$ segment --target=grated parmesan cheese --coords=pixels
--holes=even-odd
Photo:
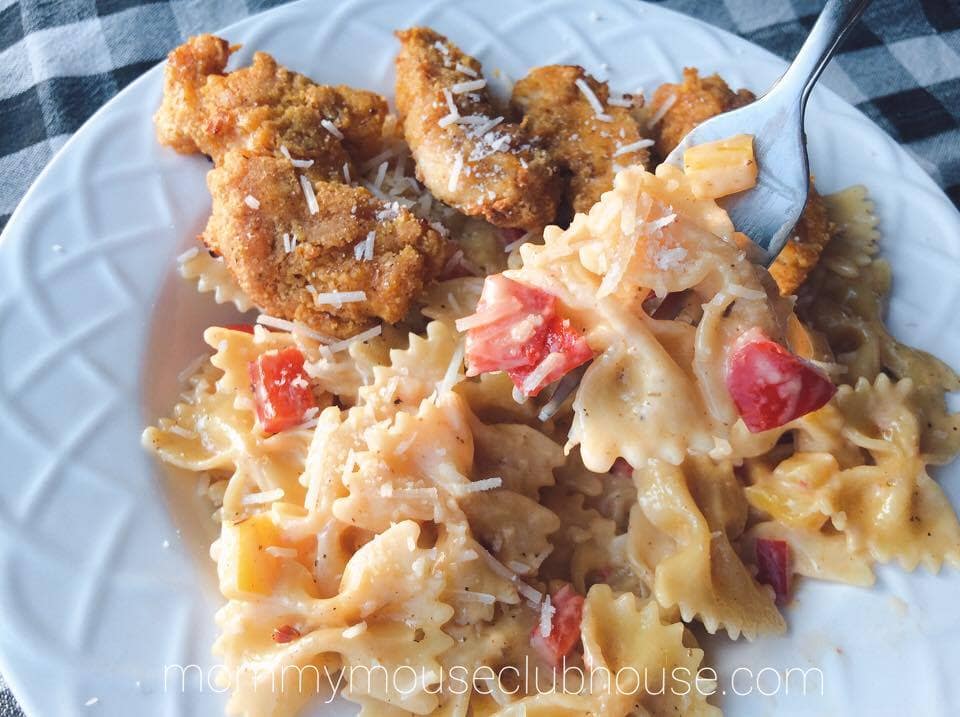
[[[285,253],[291,253],[292,249],[291,239],[289,233],[285,233],[282,235],[282,239]]]
[[[563,358],[562,354],[555,352],[550,352],[524,380],[522,384],[522,392],[526,395],[531,394],[540,384],[544,380],[556,369],[563,365]]]
[[[438,394],[443,395],[451,391],[458,382],[459,374],[463,362],[465,351],[465,343],[460,341],[453,353],[443,378],[438,387]]]
[[[314,331],[305,325],[298,322],[294,322],[264,314],[260,314],[257,318],[256,323],[266,326],[309,338],[313,339],[322,344],[331,344],[337,342],[336,338]]]
[[[267,491],[250,493],[244,496],[241,500],[241,505],[255,505],[269,503],[282,499],[286,492],[281,488],[271,490]]]
[[[620,97],[610,96],[607,101],[609,105],[621,107],[630,108],[633,106],[633,99],[630,95],[625,95]]]
[[[343,165],[342,170],[345,181],[347,184],[351,184],[351,176],[349,167],[349,163],[345,162]]]
[[[255,210],[259,209],[261,203],[253,196],[249,194],[244,197],[244,203],[249,207]]]
[[[454,192],[458,189],[460,175],[463,168],[464,159],[462,155],[458,154],[455,158],[448,181],[447,187],[448,191]]]
[[[338,140],[344,140],[344,135],[334,123],[326,118],[320,121],[321,126],[325,129]]]
[[[474,78],[478,77],[478,73],[474,70],[468,66],[462,64],[458,62],[455,66],[455,69],[460,72]]]
[[[333,305],[339,308],[344,304],[365,301],[367,297],[365,291],[343,291],[321,292],[316,293],[314,298],[315,304],[319,306],[326,305]]]
[[[665,115],[674,105],[677,99],[676,94],[671,94],[661,105],[655,114],[648,119],[647,123],[647,127],[653,127],[662,120]]]
[[[377,231],[372,231],[367,233],[367,237],[363,243],[363,261],[373,261],[373,244],[377,239]]]
[[[319,207],[313,187],[305,175],[299,175],[299,180],[311,215],[316,215],[319,211]]]
[[[486,80],[481,78],[475,80],[460,82],[453,85],[450,89],[453,94],[461,94],[480,90],[486,87]]]
[[[310,159],[304,160],[293,158],[285,145],[281,145],[280,150],[284,157],[289,160],[292,166],[296,168],[308,168],[314,165],[314,160]]]
[[[551,599],[548,594],[544,599],[541,610],[539,624],[539,635],[544,638],[548,638],[552,630],[552,621],[556,611],[551,603]]]
[[[487,562],[493,571],[505,579],[511,582],[517,590],[519,594],[530,602],[538,605],[543,598],[543,594],[522,581],[517,575],[498,560],[487,550],[481,547],[480,554]]]
[[[618,147],[616,151],[613,153],[613,157],[617,157],[626,154],[634,152],[654,145],[656,143],[651,139],[641,139],[641,140],[625,145]]]
[[[603,106],[599,99],[584,79],[578,78],[575,82],[575,84],[584,96],[594,112],[596,119],[607,122],[612,121],[612,117],[604,112]]]
[[[502,479],[499,477],[492,477],[475,481],[465,484],[457,484],[455,492],[463,494],[482,492],[502,487]]]
[[[346,349],[354,343],[366,341],[382,334],[382,324],[374,327],[349,338],[329,344],[327,348],[332,354]]]

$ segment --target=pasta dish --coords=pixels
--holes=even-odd
[[[706,666],[691,627],[750,641],[786,631],[784,612],[798,578],[869,586],[879,562],[936,572],[945,563],[960,568],[960,528],[953,508],[928,470],[960,452],[960,417],[947,411],[944,393],[960,388],[958,376],[938,359],[897,342],[882,323],[891,281],[870,199],[862,186],[823,196],[814,188],[794,236],[768,270],[722,208],[724,197],[754,186],[753,138],[745,134],[687,150],[682,167],[659,163],[695,124],[754,99],[692,69],[649,95],[617,93],[578,66],[540,66],[506,89],[485,77],[480,63],[430,28],[399,31],[395,108],[375,92],[317,84],[258,52],[250,66],[227,71],[232,45],[212,35],[194,37],[171,53],[156,123],[159,141],[180,152],[208,155],[212,212],[198,245],[180,257],[180,273],[214,298],[255,316],[251,323],[206,328],[207,353],[185,369],[183,391],[142,440],[162,461],[192,473],[219,529],[211,550],[224,600],[215,647],[233,715],[283,717],[337,690],[370,717],[716,715],[709,689],[676,689],[681,678]],[[557,385],[578,384],[567,400]]]

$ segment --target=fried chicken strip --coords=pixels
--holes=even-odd
[[[635,145],[642,140],[638,123],[626,108],[608,104],[609,90],[607,84],[591,77],[582,67],[553,65],[534,69],[514,86],[511,103],[523,117],[522,128],[540,139],[552,158],[568,179],[564,192],[563,204],[567,214],[586,212],[599,200],[602,193],[611,189],[616,169],[634,164],[648,166],[649,152],[643,147],[624,152],[624,148]],[[585,83],[602,105],[606,121],[600,118],[577,81]]]
[[[682,82],[678,84],[666,83],[657,88],[644,112],[647,119],[660,117],[649,129],[654,133],[656,158],[661,163],[679,143],[693,128],[709,118],[753,102],[756,96],[748,90],[743,89],[733,92],[724,80],[717,74],[702,79],[695,68],[684,68]]]
[[[749,90],[743,89],[733,92],[724,80],[717,75],[701,78],[696,69],[685,68],[681,84],[664,84],[657,89],[648,108],[644,110],[648,118],[662,117],[651,128],[656,140],[655,151],[662,161],[691,129],[700,123],[718,114],[749,104],[756,98]],[[782,295],[794,294],[818,262],[823,249],[832,237],[834,229],[829,221],[825,205],[811,182],[807,203],[791,238],[769,269]]]
[[[225,68],[233,49],[226,40],[210,35],[200,35],[191,38],[170,53],[166,67],[163,101],[155,117],[158,140],[182,153],[202,152],[219,164],[226,153],[233,149],[241,149],[250,155],[256,154],[280,156],[282,146],[296,159],[313,160],[314,165],[304,170],[313,179],[340,177],[344,163],[361,162],[380,151],[382,130],[387,111],[386,101],[377,94],[344,86],[323,86],[281,66],[267,53],[257,52],[250,66],[227,73]]]
[[[264,156],[247,157],[237,150],[225,153],[219,165],[208,174],[208,185],[213,198],[213,211],[202,238],[210,249],[220,254],[244,291],[268,314],[302,322],[316,330],[339,337],[350,336],[374,324],[378,318],[393,323],[402,320],[426,282],[436,276],[449,256],[449,244],[423,220],[397,205],[385,205],[363,188],[321,181],[314,184],[319,212],[311,215],[295,170],[286,159]],[[341,304],[317,302],[317,293],[365,291],[366,300]],[[372,259],[358,258],[357,244],[363,245],[372,231],[374,235]],[[286,252],[284,233],[295,246]]]
[[[547,153],[518,125],[505,121],[497,112],[482,79],[481,65],[477,60],[465,54],[441,35],[427,28],[414,28],[396,33],[402,46],[396,60],[396,103],[403,120],[404,134],[416,161],[417,175],[435,197],[470,216],[481,216],[494,225],[537,230],[554,220],[560,188],[559,178]]]

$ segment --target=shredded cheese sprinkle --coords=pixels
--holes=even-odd
[[[312,185],[306,176],[300,174],[299,179],[311,216],[319,213],[319,207],[314,190]]]
[[[244,199],[244,203],[249,207],[256,210],[260,208],[260,202],[253,196],[248,194]]]
[[[604,112],[603,106],[599,99],[584,79],[578,78],[575,82],[575,84],[584,96],[592,108],[597,119],[603,121],[608,122],[612,121],[612,117]]]
[[[354,343],[366,341],[382,334],[382,325],[379,325],[349,338],[329,344],[327,348],[330,352],[335,353],[346,349]]]
[[[322,344],[332,344],[338,340],[333,337],[329,336],[313,330],[305,325],[298,322],[294,322],[264,314],[260,314],[257,318],[256,323],[266,326],[313,339]]]
[[[346,303],[365,301],[367,297],[365,291],[343,291],[321,292],[316,293],[314,300],[317,305],[333,305],[339,307]]]
[[[250,493],[244,496],[241,500],[242,505],[255,505],[273,502],[283,498],[286,492],[281,488],[271,490],[267,491]]]
[[[539,635],[544,638],[548,638],[552,630],[552,621],[556,611],[551,603],[551,599],[548,594],[544,599],[540,615],[539,626]]]
[[[339,140],[344,140],[344,135],[334,123],[328,119],[323,119],[320,124],[325,129],[332,135]]]
[[[281,145],[280,150],[284,157],[289,160],[292,166],[298,168],[308,168],[314,165],[314,160],[310,159],[305,160],[293,158],[290,154],[289,151],[285,145]]]
[[[502,487],[502,479],[499,477],[492,477],[475,481],[465,484],[458,485],[456,490],[460,493],[465,494],[480,492],[496,489]]]
[[[617,157],[626,154],[634,152],[654,145],[654,140],[650,139],[642,139],[632,143],[618,147],[616,151],[613,153],[613,157]]]
[[[464,160],[462,155],[458,154],[455,158],[448,181],[447,190],[453,192],[457,190],[459,183],[459,179],[463,168]]]
[[[478,77],[478,73],[474,70],[468,66],[462,64],[458,62],[455,66],[455,69],[460,72],[474,78]]]
[[[486,85],[486,80],[481,78],[475,80],[460,82],[452,85],[451,90],[452,94],[461,94],[475,91],[483,89]]]
[[[671,94],[661,105],[658,109],[655,114],[650,117],[647,122],[647,127],[652,127],[659,123],[676,102],[677,98],[675,94]]]

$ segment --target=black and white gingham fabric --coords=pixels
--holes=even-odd
[[[58,149],[93,112],[190,34],[214,30],[284,0],[0,0],[0,229],[4,225],[31,182]],[[824,76],[824,81],[876,121],[913,154],[956,203],[960,206],[960,0],[875,0]],[[795,54],[823,5],[823,0],[660,0],[662,4],[734,32],[788,59]],[[0,717],[22,716],[0,678]]]

